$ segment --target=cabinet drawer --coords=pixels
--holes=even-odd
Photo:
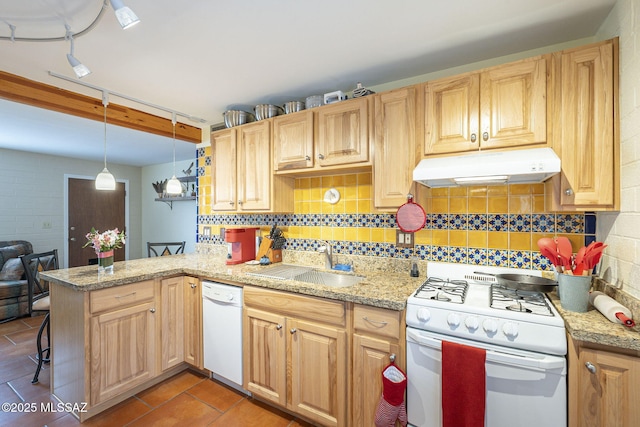
[[[154,282],[150,280],[142,282],[94,291],[90,292],[90,312],[94,313],[126,306],[153,299],[154,295]]]
[[[354,305],[354,326],[357,331],[398,339],[400,331],[400,317],[404,312],[374,307],[359,305]]]

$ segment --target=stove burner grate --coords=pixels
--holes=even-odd
[[[429,277],[416,291],[414,296],[418,298],[430,299],[432,300],[462,304],[465,298],[468,286],[468,282],[464,280],[454,280]]]

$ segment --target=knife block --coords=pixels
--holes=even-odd
[[[283,262],[282,261],[282,250],[280,249],[270,249],[267,253],[267,255],[271,263]]]

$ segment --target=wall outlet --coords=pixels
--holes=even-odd
[[[414,233],[404,232],[398,229],[396,232],[396,246],[403,248],[414,248]]]
[[[211,232],[211,228],[210,226],[207,226],[203,227],[203,235],[206,236],[210,236]]]

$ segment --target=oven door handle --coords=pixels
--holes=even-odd
[[[565,360],[561,357],[546,357],[540,359],[514,354],[509,354],[485,348],[481,346],[476,346],[476,348],[483,348],[486,352],[486,361],[496,363],[507,365],[513,365],[537,368],[546,370],[557,369],[561,369],[565,367]],[[421,335],[407,328],[407,335],[420,345],[441,351],[442,347],[442,340],[432,338]],[[460,344],[468,345],[455,340],[450,341]]]

